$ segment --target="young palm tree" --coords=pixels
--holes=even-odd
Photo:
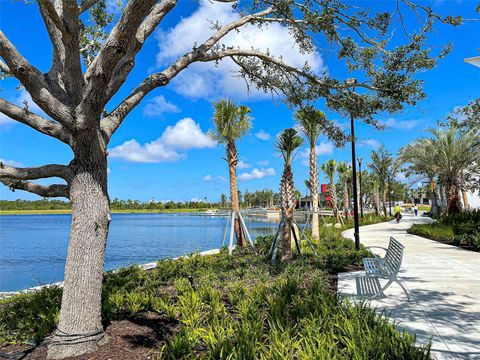
[[[294,198],[294,194],[295,190],[292,170],[291,165],[297,149],[303,144],[303,139],[299,137],[296,130],[292,128],[288,128],[281,132],[277,139],[276,145],[282,156],[284,161],[284,166],[280,185],[281,207],[283,226],[282,232],[283,236],[282,253],[282,261],[287,261],[291,259],[291,236],[293,224]]]
[[[316,150],[316,143],[320,134],[321,126],[326,120],[325,114],[319,110],[300,110],[295,113],[295,119],[299,122],[302,131],[308,140],[309,142],[309,154],[310,176],[310,186],[312,208],[313,212],[312,219],[312,238],[319,240],[319,229],[318,206],[319,199],[318,190],[318,164]]]
[[[215,131],[211,134],[212,138],[225,145],[227,158],[226,159],[229,169],[230,190],[232,210],[236,213],[239,211],[239,203],[236,173],[236,169],[238,158],[238,153],[235,142],[249,131],[252,125],[250,114],[251,110],[247,107],[243,105],[237,106],[232,100],[226,99],[222,99],[214,104],[215,111],[213,117],[215,127]],[[246,243],[241,228],[240,219],[235,215],[234,229],[238,246],[245,247]]]
[[[379,184],[379,188],[382,199],[382,203],[384,216],[387,216],[387,180],[391,175],[391,171],[393,163],[393,158],[390,152],[387,151],[383,145],[376,151],[371,151],[371,161],[368,165],[372,170],[372,172],[377,178]]]
[[[324,173],[329,179],[329,190],[330,200],[334,216],[336,222],[340,222],[338,212],[337,199],[336,188],[334,179],[336,170],[336,163],[333,158],[322,165],[321,168]]]
[[[437,196],[435,188],[435,179],[437,175],[434,170],[436,166],[436,151],[432,141],[425,139],[420,139],[411,144],[407,145],[400,149],[399,153],[398,162],[403,164],[407,164],[406,170],[412,173],[426,176],[432,185],[429,192],[431,196],[431,213],[436,214],[438,213],[439,209],[437,201]]]
[[[346,162],[342,161],[337,164],[337,171],[339,175],[340,181],[343,188],[343,204],[344,212],[346,220],[348,220],[350,216],[349,211],[349,192],[348,183],[350,176],[350,167]]]

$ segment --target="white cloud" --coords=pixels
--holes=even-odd
[[[270,163],[269,162],[268,160],[264,160],[262,161],[258,161],[257,164],[261,166],[266,166]]]
[[[208,174],[202,177],[203,182],[204,181],[211,181],[213,180],[213,176],[209,174]]]
[[[200,45],[215,32],[211,28],[211,21],[218,22],[219,25],[224,25],[238,19],[241,15],[229,4],[220,3],[207,0],[200,0],[200,6],[189,16],[184,18],[173,27],[165,31],[158,32],[156,37],[159,43],[159,52],[157,56],[157,66],[162,67],[170,63],[175,59],[191,50],[194,44]],[[221,40],[220,45],[238,47],[244,49],[254,48],[269,52],[276,57],[282,56],[285,62],[293,66],[302,67],[307,61],[313,70],[320,74],[324,72],[325,68],[322,57],[317,51],[307,54],[302,54],[288,29],[277,23],[271,23],[260,29],[255,25],[247,25],[238,31],[233,31]],[[220,94],[224,96],[233,96],[240,98],[247,96],[247,88],[243,79],[231,75],[239,68],[229,59],[225,59],[217,65],[213,63],[194,63],[176,77],[172,82],[173,87],[179,94],[197,98],[209,98]],[[261,98],[270,96],[252,88],[252,95]]]
[[[328,142],[322,141],[321,143],[315,146],[315,152],[317,156],[328,155],[332,154],[333,152],[334,146],[332,142]],[[302,164],[306,166],[309,166],[310,149],[308,148],[307,148],[300,152],[300,158],[302,158]]]
[[[183,150],[209,148],[216,146],[216,143],[205,133],[201,130],[199,125],[192,118],[185,118],[180,120],[173,126],[168,126],[159,138],[143,145],[139,144],[137,140],[133,139],[127,141],[109,150],[109,156],[112,158],[120,158],[132,162],[151,163],[177,161],[186,155],[178,150]]]
[[[218,176],[217,178],[221,181],[226,181],[227,179],[223,176]]]
[[[367,139],[358,141],[358,145],[361,146],[365,146],[373,148],[378,148],[382,145],[381,144],[378,140],[370,138],[371,139]]]
[[[143,115],[147,117],[156,117],[164,113],[177,113],[181,111],[176,105],[166,100],[164,96],[160,95],[153,98],[147,101],[143,109]]]
[[[205,198],[202,198],[194,197],[190,199],[190,202],[203,202],[201,203],[205,202]]]
[[[242,160],[240,160],[239,162],[238,160],[237,167],[239,169],[243,169],[251,167],[252,166],[248,163]]]
[[[0,158],[0,162],[5,165],[15,167],[24,167],[24,164],[20,162],[13,160],[6,159]]]
[[[110,167],[107,167],[107,175],[110,175],[111,173],[111,171]]]
[[[259,168],[253,168],[251,172],[247,172],[241,173],[238,177],[239,180],[243,180],[245,181],[255,179],[259,179],[263,178],[267,176],[274,176],[276,171],[272,168],[263,168],[257,169]]]
[[[417,120],[406,120],[400,121],[393,118],[390,118],[383,122],[383,124],[388,128],[389,128],[401,130],[409,130],[419,125],[421,121]]]
[[[261,130],[254,134],[258,139],[265,141],[269,140],[271,136],[263,130]]]

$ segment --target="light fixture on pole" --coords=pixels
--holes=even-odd
[[[359,251],[360,247],[359,220],[358,207],[358,199],[357,186],[356,179],[357,181],[356,166],[355,143],[354,119],[354,115],[352,109],[350,109],[351,135],[352,168],[353,182],[354,208],[354,229],[355,249]],[[354,94],[355,86],[358,81],[354,78],[348,78],[345,82],[348,87],[352,87],[351,96],[353,92]],[[357,110],[356,99],[355,100],[355,111]]]
[[[360,180],[359,184],[360,188],[359,187],[360,203],[360,215],[362,219],[363,217],[363,204],[362,185],[362,168],[361,170],[362,160],[364,160],[360,157],[356,160],[358,160],[359,168],[359,180]]]

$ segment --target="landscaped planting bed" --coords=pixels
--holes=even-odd
[[[226,250],[217,255],[200,256],[159,262],[157,268],[148,271],[132,267],[105,275],[103,297],[103,317],[109,341],[95,353],[82,356],[77,359],[339,359],[429,359],[429,350],[416,348],[414,335],[400,331],[386,318],[365,304],[353,305],[346,300],[336,297],[336,272],[359,268],[362,258],[370,254],[364,249],[356,253],[352,242],[337,235],[316,245],[317,257],[305,246],[303,256],[294,258],[290,263],[272,263],[265,257],[272,238],[263,238],[258,241],[259,255],[235,253],[231,258]],[[23,343],[33,339],[39,343],[53,331],[58,315],[61,293],[61,288],[53,287],[31,294],[22,295],[0,302],[0,340],[4,343]],[[44,359],[47,348],[40,346],[27,355],[26,359]]]

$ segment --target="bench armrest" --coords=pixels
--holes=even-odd
[[[387,249],[383,247],[379,246],[368,246],[370,247],[366,247],[366,249],[378,248],[383,249],[386,253],[387,251]],[[380,257],[375,254],[374,255],[376,257]]]

